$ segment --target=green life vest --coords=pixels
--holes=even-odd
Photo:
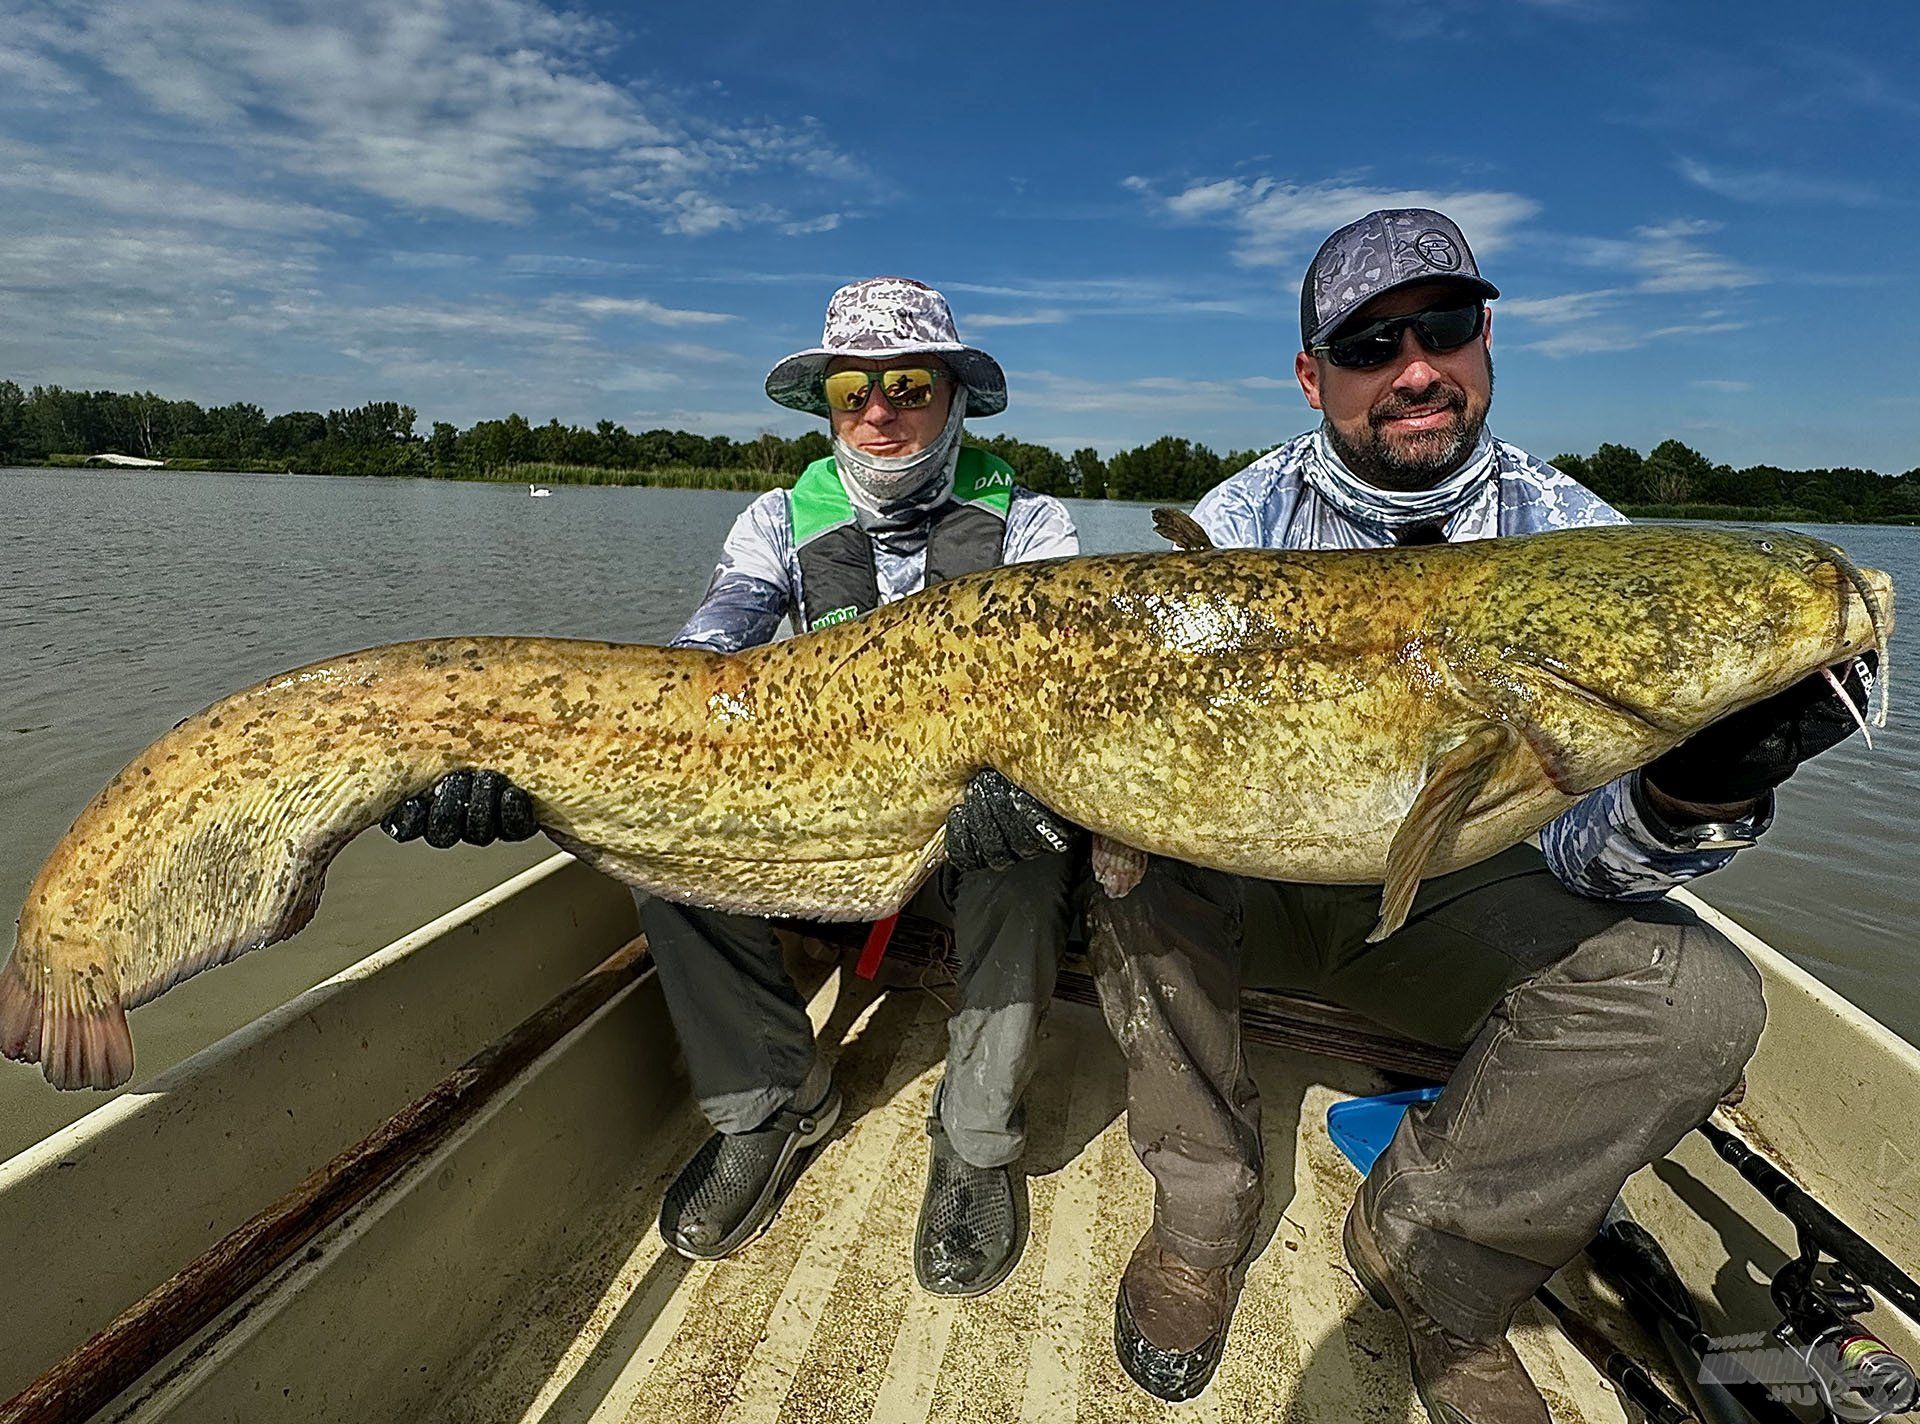
[[[807,631],[865,615],[880,604],[872,540],[860,529],[832,456],[811,463],[788,493],[788,510],[801,576],[799,631]],[[925,584],[996,566],[1003,561],[1006,523],[1014,482],[1013,468],[987,451],[963,446],[956,465],[952,499],[933,512],[926,553]]]

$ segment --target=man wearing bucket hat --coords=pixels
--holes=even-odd
[[[830,299],[821,343],[779,361],[765,382],[773,401],[829,419],[834,453],[806,468],[792,489],[765,494],[737,519],[705,596],[674,643],[726,652],[771,640],[783,615],[801,632],[859,616],[935,581],[1003,564],[1078,553],[1078,537],[1063,504],[1020,487],[1007,464],[962,442],[962,420],[999,414],[1007,404],[1005,376],[992,356],[961,341],[943,295],[914,280],[881,276],[844,286]],[[997,871],[964,854],[979,837],[999,848],[992,811],[1019,793],[987,779],[950,824],[951,863],[920,889],[908,912],[952,925],[960,967],[945,1070],[928,1123],[929,1165],[914,1247],[916,1279],[934,1294],[976,1295],[1001,1282],[1016,1263],[1025,1230],[1018,1162],[1025,1144],[1021,1098],[1033,1070],[1035,1037],[1067,928],[1070,862],[1061,845]],[[717,1130],[667,1190],[661,1232],[683,1255],[721,1257],[762,1228],[840,1107],[806,1013],[766,922],[650,899],[642,914],[700,1103]]]
[[[1128,1263],[1116,1300],[1116,1350],[1141,1387],[1168,1400],[1197,1395],[1218,1364],[1234,1302],[1235,1272],[1252,1247],[1262,1199],[1259,1100],[1240,1046],[1239,992],[1243,981],[1326,997],[1417,1038],[1466,1050],[1438,1101],[1409,1114],[1363,1184],[1346,1224],[1345,1253],[1370,1297],[1401,1315],[1420,1399],[1439,1424],[1546,1424],[1547,1408],[1505,1337],[1514,1310],[1591,1238],[1627,1176],[1665,1153],[1712,1109],[1750,1057],[1765,1016],[1756,973],[1730,942],[1663,892],[1725,864],[1771,822],[1773,789],[1803,759],[1845,738],[1855,721],[1817,678],[1705,731],[1650,766],[1594,793],[1526,845],[1422,885],[1404,927],[1377,945],[1364,942],[1377,914],[1378,887],[1290,884],[1241,878],[1154,857],[1136,889],[1092,905],[1092,950],[1104,1009],[1128,1062],[1128,1133],[1157,1186],[1153,1222]],[[1298,381],[1321,426],[1278,447],[1204,496],[1193,516],[1220,547],[1378,548],[1624,522],[1588,489],[1485,430],[1492,389],[1489,299],[1496,297],[1457,226],[1431,209],[1376,211],[1329,236],[1303,282]],[[1853,665],[1847,687],[1864,707],[1869,668]]]
[[[736,519],[704,598],[672,644],[727,653],[773,640],[784,617],[800,632],[854,618],[939,580],[1002,564],[1078,553],[1077,534],[1062,503],[1019,487],[1005,462],[961,442],[962,419],[995,415],[1007,405],[1005,377],[993,357],[960,341],[946,299],[918,281],[882,276],[844,286],[830,300],[822,343],[780,361],[765,384],[775,402],[829,419],[834,453],[806,468],[792,489],[767,492]],[[994,773],[982,772],[948,822],[949,863],[910,901],[909,912],[953,927],[960,967],[945,1070],[927,1126],[930,1160],[913,1254],[917,1280],[934,1294],[975,1295],[994,1288],[1015,1266],[1024,1237],[1022,1095],[1033,1070],[1036,1028],[1051,991],[1069,916],[1070,829]],[[665,1192],[661,1235],[680,1254],[705,1260],[727,1256],[765,1228],[842,1106],[769,922],[643,896],[640,912],[698,1101],[715,1129]],[[458,772],[395,809],[384,825],[398,840],[423,835],[433,845],[525,838],[537,830],[527,795],[494,772]]]

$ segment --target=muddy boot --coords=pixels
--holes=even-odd
[[[811,1155],[813,1147],[827,1137],[841,1110],[841,1097],[830,1085],[824,1099],[808,1112],[788,1106],[755,1130],[738,1134],[715,1133],[705,1142],[669,1186],[662,1204],[659,1225],[662,1238],[675,1251],[694,1260],[724,1258],[764,1230]]]
[[[1449,1333],[1395,1288],[1394,1276],[1356,1202],[1347,1215],[1342,1238],[1346,1256],[1361,1284],[1377,1306],[1399,1314],[1409,1340],[1413,1383],[1432,1424],[1552,1424],[1543,1398],[1505,1336],[1489,1341],[1472,1341]]]
[[[1144,1391],[1172,1403],[1191,1399],[1204,1390],[1219,1363],[1236,1297],[1232,1267],[1198,1268],[1160,1246],[1151,1227],[1133,1252],[1121,1281],[1116,1301],[1115,1349],[1123,1369]]]
[[[1017,1264],[1025,1237],[1024,1179],[1014,1166],[977,1168],[958,1156],[937,1116],[928,1119],[929,1156],[927,1180],[915,1236],[914,1261],[916,1279],[922,1288],[936,1295],[973,1296],[986,1293],[1005,1280]]]

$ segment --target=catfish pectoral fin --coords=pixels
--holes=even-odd
[[[1505,723],[1491,723],[1471,733],[1436,763],[1390,845],[1380,918],[1367,940],[1378,943],[1403,925],[1422,876],[1440,842],[1458,824],[1499,759],[1515,744],[1518,735]]]
[[[1093,838],[1091,857],[1094,874],[1105,893],[1112,899],[1122,899],[1139,885],[1146,871],[1148,858],[1147,852],[1097,833]]]

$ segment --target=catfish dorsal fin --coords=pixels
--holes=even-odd
[[[1213,549],[1215,545],[1206,530],[1187,512],[1174,507],[1161,507],[1154,510],[1152,516],[1156,531],[1182,550],[1195,551]]]
[[[1389,848],[1380,919],[1367,940],[1374,943],[1387,937],[1404,923],[1421,879],[1439,843],[1457,825],[1499,759],[1518,741],[1517,733],[1505,723],[1489,723],[1470,733],[1435,763]]]

